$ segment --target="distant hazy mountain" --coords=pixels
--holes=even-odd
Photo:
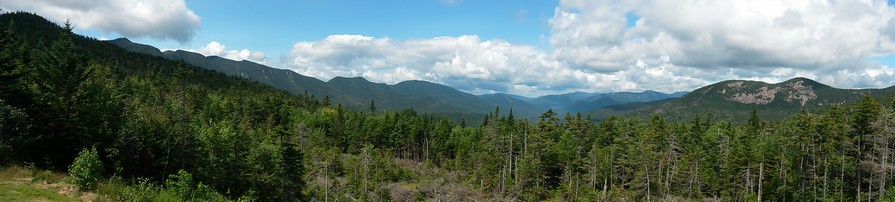
[[[522,117],[533,119],[548,109],[534,105],[529,102],[532,98],[510,94],[500,93],[494,94],[487,94],[478,96],[479,98],[484,100],[494,105],[501,107],[502,111],[509,113],[509,110],[512,109],[514,116],[518,117]]]
[[[413,108],[417,111],[435,113],[485,113],[492,109],[496,106],[486,102],[477,98],[473,95],[445,86],[424,81],[405,81],[394,85],[390,85],[370,82],[363,78],[358,77],[352,78],[336,77],[325,83],[341,92],[351,96],[356,100],[368,106],[372,100],[378,108],[387,109],[392,109]]]
[[[675,99],[643,103],[630,103],[619,105],[609,106],[592,111],[596,119],[616,114],[643,117],[658,113],[673,119],[688,119],[696,114],[712,113],[714,117],[729,120],[741,121],[747,119],[750,112],[755,109],[763,118],[771,120],[778,120],[804,109],[814,110],[840,104],[851,103],[861,99],[867,94],[875,97],[886,96],[891,96],[895,90],[895,86],[884,89],[840,89],[831,87],[806,78],[795,78],[780,83],[772,84],[754,81],[734,80],[720,82],[697,89],[679,98]]]
[[[565,109],[568,111],[587,112],[608,106],[621,104],[635,102],[647,102],[679,97],[684,93],[678,92],[679,93],[668,94],[649,90],[639,93],[624,92],[618,93],[609,93],[593,95],[570,105]]]
[[[604,93],[590,93],[578,92],[554,95],[548,95],[532,98],[509,94],[493,94],[481,95],[480,97],[496,104],[501,103],[501,106],[526,106],[529,107],[534,106],[537,110],[542,112],[548,109],[551,109],[559,113],[589,112],[593,110],[608,106],[633,102],[646,102],[666,99],[679,97],[687,92],[680,92],[669,94],[653,91],[645,91],[640,93],[630,92]],[[524,102],[529,105],[519,105],[514,103],[517,102]],[[514,107],[515,110],[520,108]]]
[[[421,102],[415,105],[417,106],[430,109],[437,112],[450,112],[449,110],[442,111],[442,108],[451,107],[456,107],[468,110],[472,112],[486,113],[487,112],[494,109],[496,106],[478,98],[474,95],[468,94],[447,86],[432,83],[424,81],[411,80],[398,83],[393,86],[396,89],[405,94],[422,98]]]

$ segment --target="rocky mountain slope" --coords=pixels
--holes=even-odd
[[[745,120],[753,109],[766,118],[773,120],[778,120],[804,109],[813,110],[825,108],[830,106],[855,102],[867,95],[877,97],[892,96],[895,91],[895,86],[884,89],[839,89],[805,78],[794,78],[783,82],[773,84],[755,81],[735,80],[723,81],[697,89],[677,99],[644,103],[630,103],[602,108],[590,112],[598,119],[614,115],[624,115],[644,117],[657,113],[673,119],[688,119],[698,114],[704,115],[710,113],[717,118],[733,120]]]

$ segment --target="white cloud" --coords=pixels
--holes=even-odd
[[[550,22],[552,34],[549,39],[555,59],[569,63],[570,68],[583,71],[594,71],[623,77],[640,64],[656,65],[675,70],[667,79],[681,79],[692,80],[691,84],[700,85],[727,79],[753,79],[775,82],[798,76],[813,78],[837,87],[885,87],[895,84],[891,77],[892,69],[868,62],[871,57],[895,53],[891,39],[895,34],[892,21],[895,10],[884,1],[823,1],[807,0],[785,1],[767,0],[745,1],[701,1],[697,0],[613,1],[562,0]],[[655,78],[662,72],[644,71],[641,76],[628,75],[627,79],[652,90],[663,88],[641,78]],[[630,12],[640,17],[633,28],[626,29],[626,16]],[[696,86],[680,86],[677,90],[689,90]],[[624,89],[626,85],[616,85],[613,89]],[[668,62],[660,62],[662,57],[669,58]]]
[[[686,88],[704,84],[703,81],[675,74],[675,72],[693,71],[698,69],[684,69],[668,64],[668,59],[660,60],[655,64],[644,63],[636,68],[611,74],[571,68],[567,64],[532,46],[515,45],[499,40],[487,40],[483,41],[474,35],[455,37],[440,37],[428,39],[396,40],[356,35],[333,35],[319,41],[295,43],[289,55],[283,57],[283,62],[290,68],[299,73],[327,80],[337,76],[353,77],[362,76],[372,81],[392,84],[406,80],[424,80],[448,85],[472,93],[510,92],[526,95],[579,91],[630,91],[652,89],[671,92],[677,89]],[[652,72],[644,76],[643,71]]]
[[[58,22],[63,22],[69,19],[76,28],[97,29],[106,32],[114,32],[126,37],[148,37],[165,40],[169,39],[184,43],[189,42],[200,27],[200,18],[192,11],[187,8],[184,0],[157,0],[149,1],[127,0],[8,0],[0,3],[3,10],[12,11],[26,11],[36,13]]]
[[[224,45],[216,41],[213,41],[197,50],[187,50],[189,51],[196,52],[202,54],[206,56],[217,56],[237,61],[247,60],[262,64],[268,64],[267,58],[263,52],[257,51],[251,51],[247,49],[237,50],[227,50]]]
[[[333,35],[317,41],[298,41],[281,60],[287,67],[303,74],[327,80],[336,76],[362,76],[372,81],[394,83],[406,80],[425,80],[448,85],[472,93],[506,92],[532,96],[575,91],[626,91],[657,90],[667,92],[695,89],[700,86],[727,79],[751,79],[772,82],[779,82],[797,76],[810,78],[841,88],[887,87],[895,84],[895,69],[870,61],[870,58],[895,54],[895,9],[882,0],[837,1],[819,0],[753,0],[713,1],[691,0],[560,0],[547,24],[550,33],[542,36],[542,43],[550,45],[545,49],[510,43],[497,39],[481,39],[475,35],[402,40],[355,35]],[[113,32],[128,37],[146,37],[175,40],[182,43],[190,41],[199,28],[200,18],[188,8],[183,0],[136,1],[132,0],[10,0],[0,3],[0,8],[34,12],[59,22],[69,19],[76,27]],[[222,44],[214,41],[193,52],[236,60],[248,60],[264,64],[269,63],[263,52],[227,48]],[[525,21],[528,10],[519,10],[515,17],[520,23]],[[452,6],[461,4],[463,0],[438,0],[443,4]],[[633,27],[626,26],[631,19],[636,20]],[[632,14],[638,18],[625,17]]]
[[[895,69],[873,62],[869,58],[895,54],[895,9],[882,0],[842,1],[797,0],[791,1],[765,0],[739,1],[663,0],[650,1],[632,0],[597,1],[586,0],[561,0],[549,22],[550,34],[542,37],[550,46],[546,49],[508,43],[498,39],[483,40],[474,35],[423,39],[397,40],[356,35],[333,35],[318,41],[295,42],[290,53],[282,58],[283,63],[297,72],[326,80],[336,76],[362,76],[377,82],[394,83],[410,79],[425,80],[444,84],[472,93],[506,92],[532,96],[575,91],[591,92],[656,90],[666,92],[689,90],[726,79],[749,79],[770,82],[780,82],[795,77],[808,77],[839,88],[887,87],[895,84]],[[632,27],[626,26],[629,20],[637,20]]]

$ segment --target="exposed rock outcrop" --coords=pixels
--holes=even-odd
[[[745,104],[753,104],[764,105],[772,103],[779,96],[783,98],[783,101],[790,103],[796,102],[803,106],[810,101],[817,99],[817,95],[812,85],[807,85],[804,80],[792,80],[787,82],[778,84],[770,84],[762,83],[757,86],[751,86],[747,85],[742,81],[731,82],[726,85],[728,88],[722,89],[719,93],[723,95],[725,100],[737,102]]]

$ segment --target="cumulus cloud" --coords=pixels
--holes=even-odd
[[[471,93],[511,92],[526,95],[539,95],[549,93],[580,91],[626,91],[652,89],[662,90],[670,92],[675,89],[701,84],[695,79],[675,77],[676,67],[665,64],[630,66],[634,70],[613,74],[607,74],[581,69],[575,69],[532,46],[516,45],[500,40],[481,40],[478,36],[440,37],[428,39],[396,40],[356,35],[333,35],[319,41],[295,43],[289,54],[282,59],[289,68],[299,73],[327,80],[337,76],[350,77],[361,76],[373,81],[392,84],[406,80],[424,80],[448,85]],[[641,71],[651,71],[650,77],[642,77]]]
[[[202,54],[206,56],[217,56],[237,61],[247,60],[262,64],[268,64],[267,58],[263,52],[257,51],[251,51],[247,49],[237,50],[229,50],[222,44],[216,41],[213,41],[206,45],[202,47],[197,50],[188,50]]]
[[[877,72],[879,65],[867,62],[870,57],[893,53],[891,20],[895,12],[885,1],[779,1],[769,0],[747,1],[713,1],[679,0],[598,2],[579,0],[563,0],[551,20],[552,32],[550,43],[555,48],[554,57],[570,62],[573,68],[610,72],[630,70],[625,64],[632,64],[639,60],[655,60],[661,57],[669,56],[671,65],[695,68],[710,72],[716,72],[731,68],[733,74],[723,78],[699,77],[705,80],[733,78],[748,78],[752,75],[764,75],[764,80],[791,75],[777,74],[782,69],[793,69],[801,74],[816,75],[815,78],[843,87],[856,87],[861,86],[844,78],[848,75],[863,75],[857,72]],[[632,29],[625,29],[626,14],[634,14],[640,18]],[[860,80],[880,78],[868,75]],[[891,81],[878,84],[892,85]]]
[[[498,39],[482,39],[474,35],[398,40],[357,35],[333,35],[317,41],[296,42],[289,53],[282,56],[281,62],[297,72],[326,80],[338,76],[361,76],[376,82],[395,83],[406,80],[424,80],[448,85],[472,93],[507,92],[528,95],[582,91],[592,92],[656,90],[669,92],[692,89],[725,79],[751,79],[772,82],[779,82],[797,76],[810,78],[841,88],[887,87],[895,84],[895,70],[869,59],[895,54],[895,9],[884,0],[844,1],[804,0],[781,1],[777,0],[712,1],[691,0],[560,0],[552,18],[547,22],[550,34],[542,35],[542,41],[550,46],[543,49],[527,45],[512,44]],[[0,3],[0,8],[34,12],[60,22],[69,19],[76,27],[113,32],[128,37],[145,37],[173,40],[183,43],[190,41],[199,28],[200,18],[187,8],[183,0],[136,1],[132,0],[10,0]],[[222,44],[214,41],[194,51],[206,55],[269,64],[263,52],[227,48]],[[516,15],[518,22],[524,22],[528,12],[521,9]],[[463,0],[438,0],[449,6],[461,4]]]
[[[600,1],[584,0],[561,0],[549,22],[550,33],[546,38],[550,47],[546,49],[509,43],[498,39],[483,40],[474,35],[423,39],[397,40],[356,35],[333,35],[318,41],[295,42],[290,53],[283,57],[283,63],[297,72],[326,80],[336,76],[363,76],[373,81],[391,83],[414,79],[441,83],[472,93],[506,92],[531,95],[577,91],[591,92],[657,90],[667,92],[690,90],[718,81],[730,79],[750,79],[771,82],[779,82],[795,77],[807,77],[841,88],[887,87],[895,84],[895,70],[869,59],[895,53],[895,9],[882,0],[856,1],[826,1],[804,0],[787,1],[767,0],[738,1],[662,0],[649,1],[635,0]]]
[[[148,37],[165,40],[173,40],[183,43],[189,42],[200,27],[200,18],[192,11],[187,8],[184,0],[158,0],[148,1],[126,0],[68,0],[64,1],[52,0],[8,0],[0,3],[3,10],[12,11],[23,11],[34,12],[57,22],[69,20],[75,27],[89,29],[96,29],[106,32],[114,32],[126,37]]]

